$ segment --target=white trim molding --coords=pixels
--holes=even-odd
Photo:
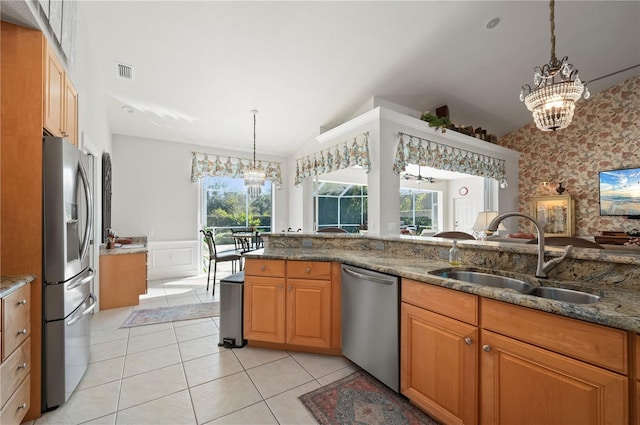
[[[167,278],[194,276],[202,273],[201,266],[202,262],[199,259],[199,240],[193,240],[189,241],[174,241],[148,242],[148,279],[153,280]]]

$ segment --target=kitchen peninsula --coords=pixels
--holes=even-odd
[[[147,293],[147,255],[148,251],[146,237],[140,238],[127,238],[127,243],[111,249],[102,246],[100,250],[100,309],[103,310],[139,304],[139,295]]]
[[[634,253],[577,248],[551,272],[548,280],[533,277],[536,266],[537,248],[531,245],[478,241],[458,241],[463,259],[462,269],[494,272],[521,279],[534,286],[548,286],[577,290],[601,296],[597,303],[585,304],[567,303],[488,286],[445,278],[437,271],[451,268],[446,260],[451,241],[437,238],[391,237],[366,237],[359,235],[264,234],[265,250],[247,255],[248,262],[275,260],[342,263],[401,277],[401,295],[400,366],[401,392],[434,417],[446,423],[512,423],[526,411],[539,423],[565,423],[571,418],[578,423],[635,423],[640,384],[638,380],[636,348],[640,343],[640,279],[637,272],[640,256]],[[546,247],[546,257],[560,257],[562,248]]]

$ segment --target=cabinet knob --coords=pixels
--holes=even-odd
[[[307,267],[305,270],[306,273],[310,273],[311,271],[310,267]]]
[[[484,344],[482,348],[485,352],[489,352],[491,351],[491,347],[490,346],[485,344],[485,346]]]
[[[22,330],[17,332],[17,335],[25,335],[27,334],[27,330],[26,328]]]
[[[289,284],[288,289],[290,292],[293,288],[293,286],[291,285],[290,286]]]
[[[26,369],[27,367],[27,363],[25,362],[21,364],[18,367],[18,369]]]
[[[283,285],[278,285],[279,290],[280,289],[283,289]]]
[[[16,304],[19,305],[25,305],[27,304],[27,300],[26,299],[22,299],[22,300],[17,302]]]
[[[263,264],[260,268],[261,271],[266,271],[266,266],[264,265]]]
[[[17,407],[19,408],[17,409],[26,409],[27,407],[27,403],[23,403]]]
[[[464,340],[465,344],[470,345],[472,345],[473,341],[472,338],[468,337],[464,338]]]

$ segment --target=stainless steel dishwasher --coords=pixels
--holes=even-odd
[[[395,391],[399,393],[399,286],[397,277],[347,265],[342,265],[341,307],[342,311],[342,354]]]

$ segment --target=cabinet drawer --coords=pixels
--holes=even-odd
[[[401,289],[402,297],[402,301],[461,321],[474,325],[478,324],[478,297],[474,295],[415,281],[408,279],[402,279],[402,285]]]
[[[16,391],[0,412],[0,423],[3,425],[17,425],[21,423],[30,406],[30,374],[25,378]]]
[[[29,374],[31,365],[30,360],[30,337],[24,343],[9,356],[7,360],[0,365],[0,407],[4,405],[25,377]]]
[[[309,279],[330,280],[331,278],[331,273],[332,269],[331,262],[303,261],[287,261],[286,266],[287,278]]]
[[[532,309],[483,298],[481,310],[481,323],[482,327],[556,352],[622,373],[628,374],[627,333],[624,331]]]
[[[2,356],[3,362],[30,334],[30,286],[26,285],[2,299],[2,313],[3,317],[2,324]]]
[[[272,277],[285,277],[285,260],[273,260],[251,259],[247,259],[245,266],[245,275]]]

